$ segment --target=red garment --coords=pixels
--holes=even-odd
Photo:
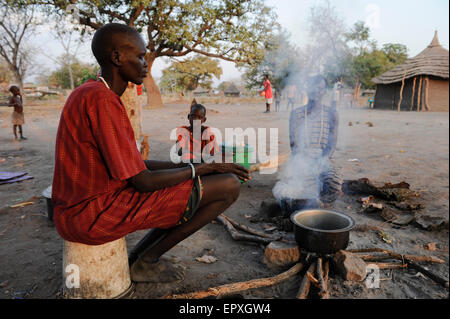
[[[139,96],[142,95],[143,91],[142,85],[137,85],[136,87],[137,91],[137,95]]]
[[[182,161],[189,160],[191,161],[197,158],[195,153],[202,153],[203,151],[208,152],[212,157],[215,153],[215,150],[218,150],[218,146],[216,142],[215,137],[208,126],[202,126],[202,140],[200,141],[194,139],[193,134],[194,133],[189,130],[189,126],[184,126],[177,128],[177,141],[180,148],[186,150],[182,154]],[[188,132],[189,136],[186,136]],[[209,139],[203,139],[204,137]]]
[[[268,99],[274,98],[273,97],[273,96],[271,84],[269,80],[266,80],[263,85],[264,85],[265,98]]]
[[[102,82],[90,80],[73,91],[67,100],[61,115],[56,141],[54,175],[52,189],[52,199],[54,207],[54,221],[57,231],[65,240],[92,245],[101,244],[118,239],[137,230],[152,228],[172,228],[184,213],[194,182],[190,180],[175,186],[149,193],[139,193],[127,183],[127,179],[147,169],[137,148],[132,128],[119,96],[107,88]]]

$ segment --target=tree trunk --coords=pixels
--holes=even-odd
[[[163,107],[163,104],[161,94],[158,86],[153,78],[151,74],[151,69],[153,64],[155,60],[155,57],[150,55],[146,57],[149,65],[148,66],[148,75],[144,80],[143,84],[146,89],[147,93],[147,102],[145,108],[150,109],[159,108]]]

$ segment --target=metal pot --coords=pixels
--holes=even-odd
[[[321,254],[333,254],[339,250],[344,250],[348,246],[350,230],[354,228],[355,224],[354,220],[350,217],[342,213],[332,211],[316,209],[309,210],[297,211],[290,216],[295,228],[295,238],[300,247],[310,252]]]
[[[282,198],[279,202],[279,204],[282,210],[283,214],[284,217],[288,217],[292,215],[294,213],[300,210],[309,209],[314,209],[319,207],[319,204],[317,199],[300,199]]]

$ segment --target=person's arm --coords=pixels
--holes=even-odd
[[[330,159],[332,157],[335,151],[337,144],[338,135],[339,121],[338,115],[336,109],[334,108],[331,112],[330,134],[329,137],[327,148],[325,149],[324,156],[326,156]]]
[[[186,166],[182,168],[165,169],[153,171],[145,170],[134,176],[127,180],[137,191],[142,193],[155,191],[161,189],[177,185],[192,178],[192,171],[190,166]],[[236,164],[219,163],[207,164],[195,164],[195,176],[201,176],[216,173],[231,173],[236,175],[240,180],[249,180],[250,178],[249,171],[243,166]]]
[[[289,130],[290,144],[291,150],[293,153],[297,146],[298,130],[298,126],[296,122],[297,122],[295,118],[295,109],[291,111],[289,121]]]

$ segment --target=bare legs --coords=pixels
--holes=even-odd
[[[18,139],[17,134],[17,128],[18,126],[20,137],[20,139],[24,140],[28,139],[23,136],[22,125],[13,125],[13,132],[16,140]]]
[[[203,195],[198,209],[194,216],[187,222],[168,230],[156,244],[148,247],[137,261],[132,265],[131,269],[132,279],[135,281],[145,281],[166,282],[181,279],[182,275],[174,266],[159,260],[161,256],[177,244],[193,234],[200,229],[213,220],[235,202],[239,195],[240,181],[232,174],[221,174],[217,175],[206,176],[202,178],[203,191]]]

